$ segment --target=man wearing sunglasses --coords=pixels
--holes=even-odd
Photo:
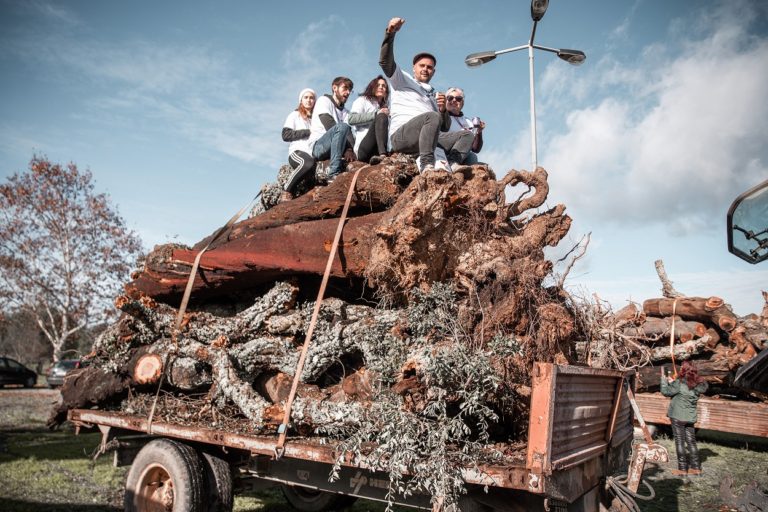
[[[454,143],[454,147],[459,146],[456,150],[464,155],[460,163],[471,165],[478,163],[477,153],[481,151],[483,144],[483,139],[482,134],[485,127],[485,122],[476,117],[471,119],[465,116],[462,110],[465,102],[465,97],[464,92],[461,88],[451,87],[446,92],[446,108],[451,117],[451,126],[448,133],[441,133],[439,139],[439,145],[449,152],[450,143]],[[470,148],[464,152],[466,139],[455,142],[451,138],[455,133],[472,134],[470,141]]]
[[[435,167],[435,152],[440,132],[450,129],[450,118],[446,109],[444,93],[436,92],[429,82],[435,74],[436,59],[432,54],[425,52],[417,54],[413,59],[413,76],[406,73],[396,64],[394,57],[394,41],[395,35],[406,21],[397,17],[389,21],[380,52],[380,65],[390,84],[391,96],[389,137],[393,151],[419,156],[420,172]]]

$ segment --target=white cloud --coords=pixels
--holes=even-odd
[[[38,1],[31,1],[26,5],[30,8],[38,12],[55,23],[63,23],[72,26],[80,25],[81,21],[79,17],[73,12],[59,5],[54,5],[48,2]]]
[[[639,62],[620,63],[608,57],[597,64],[594,71],[579,75],[561,66],[549,66],[542,84],[559,107],[569,100],[578,101],[599,95],[602,100],[567,113],[565,132],[549,137],[546,148],[540,148],[540,162],[557,172],[549,178],[553,189],[561,192],[557,200],[595,219],[632,223],[660,223],[683,233],[721,222],[727,205],[738,193],[768,176],[768,147],[764,144],[768,129],[768,38],[751,36],[745,27],[720,11],[694,24],[703,36],[681,40],[679,52],[674,57],[647,47]]]
[[[344,62],[349,73],[371,60],[364,55],[363,45],[353,37],[338,38],[336,34],[348,31],[344,21],[334,15],[313,23],[295,36],[296,45],[286,51],[282,59],[283,70],[244,69],[234,64],[235,56],[211,46],[167,44],[152,40],[124,40],[110,43],[86,37],[87,31],[76,34],[54,28],[44,34],[16,34],[5,51],[34,65],[40,63],[53,72],[49,79],[70,82],[85,80],[90,85],[100,85],[100,93],[87,100],[87,111],[77,112],[79,117],[132,125],[143,124],[141,131],[146,127],[185,137],[200,147],[250,163],[257,162],[275,169],[285,160],[287,148],[279,136],[284,119],[296,105],[298,91],[308,85],[322,93],[325,87],[329,89],[332,76],[328,75],[327,62]],[[40,2],[37,9],[49,17],[59,12]]]

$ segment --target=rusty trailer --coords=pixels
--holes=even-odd
[[[462,509],[483,510],[536,510],[558,505],[560,510],[599,510],[606,478],[626,471],[633,440],[633,415],[624,387],[631,374],[612,370],[536,363],[534,367],[527,446],[515,462],[464,469],[462,475],[469,491]],[[154,510],[146,504],[160,501],[173,506],[166,510],[177,510],[179,485],[166,485],[162,493],[157,482],[183,478],[169,473],[168,464],[155,463],[155,471],[134,467],[139,463],[146,465],[151,456],[141,456],[153,443],[164,442],[163,450],[178,451],[182,459],[191,457],[190,448],[199,454],[209,484],[203,483],[202,501],[221,501],[224,510],[231,507],[232,481],[226,483],[226,472],[235,476],[235,488],[266,482],[283,485],[288,501],[300,510],[334,510],[352,497],[386,501],[389,481],[388,475],[368,470],[364,462],[344,465],[337,479],[329,481],[330,469],[339,456],[332,443],[320,438],[289,438],[282,457],[275,458],[276,436],[239,434],[210,428],[198,428],[163,422],[149,423],[148,418],[111,411],[77,409],[70,411],[69,418],[78,428],[97,426],[103,431],[101,452],[115,448],[115,464],[132,464],[125,490],[133,495],[134,510]],[[398,504],[431,510],[430,496],[412,496],[395,499]],[[329,503],[327,507],[316,508],[321,498]],[[162,456],[160,449],[155,448],[155,456]],[[164,468],[159,475],[156,466]]]

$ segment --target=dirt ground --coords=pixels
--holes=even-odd
[[[115,512],[122,509],[122,488],[127,468],[112,468],[111,457],[102,457],[94,462],[90,457],[99,442],[99,434],[91,433],[75,436],[71,426],[52,432],[45,428],[45,421],[52,406],[59,397],[58,391],[39,388],[29,390],[19,389],[0,389],[0,510],[8,512],[51,511]],[[683,479],[672,476],[673,463],[647,466],[644,475],[657,494],[653,500],[639,503],[642,512],[690,512],[709,511],[728,512],[734,509],[725,506],[719,494],[719,486],[726,477],[733,478],[733,494],[740,497],[747,485],[754,481],[763,493],[768,493],[768,449],[765,444],[759,447],[736,442],[732,439],[727,443],[702,440],[699,444],[705,474],[699,477]],[[273,490],[236,497],[235,510],[239,512],[277,512],[290,510],[279,491]],[[384,505],[358,501],[352,511],[383,511]],[[674,444],[662,431],[657,440],[670,451],[670,456],[674,461]]]

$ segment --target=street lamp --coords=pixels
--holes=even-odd
[[[553,53],[563,60],[573,65],[581,65],[587,56],[580,50],[550,48],[534,44],[535,35],[538,22],[542,19],[548,7],[549,0],[531,0],[531,17],[534,23],[528,44],[502,50],[472,53],[465,58],[466,65],[470,67],[477,67],[495,59],[498,55],[528,49],[529,61],[530,96],[531,136],[531,140],[533,171],[537,166],[537,149],[535,103],[534,74],[534,59],[533,48]]]

